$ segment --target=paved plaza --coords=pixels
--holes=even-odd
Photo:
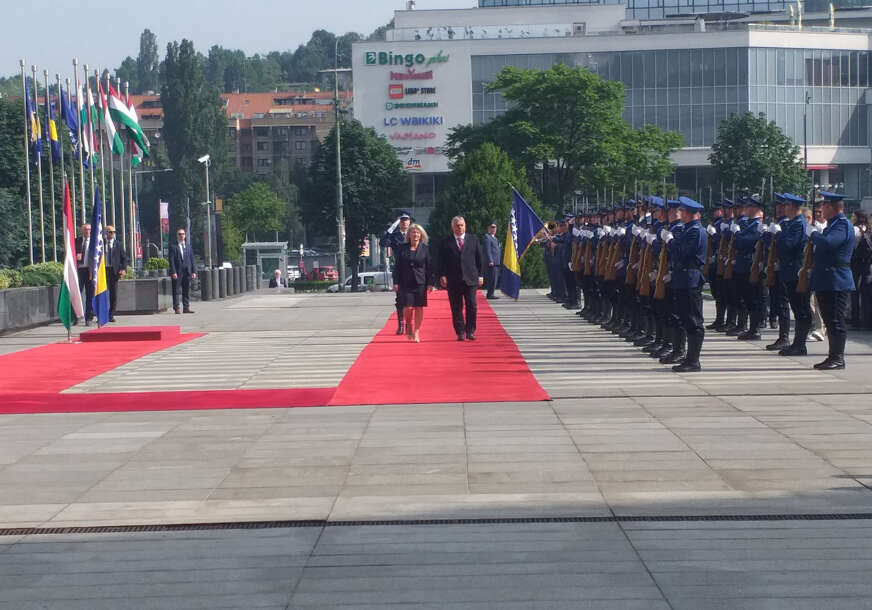
[[[762,349],[776,331],[753,345],[710,333],[703,350],[703,373],[677,375],[617,338],[546,300],[541,291],[525,291],[519,301],[490,301],[552,402],[494,403],[0,416],[0,538],[0,609],[199,608],[492,608],[496,609],[609,608],[871,608],[872,590],[872,335],[852,335],[846,371],[818,372],[810,367],[825,356],[826,343],[810,343],[809,358],[781,358]],[[67,392],[152,391],[200,389],[334,387],[392,312],[392,294],[292,295],[263,292],[221,302],[195,303],[196,314],[118,318],[130,325],[181,324],[183,332],[206,332],[203,337],[139,359],[71,388]],[[55,325],[0,337],[0,354],[62,339],[64,329]]]

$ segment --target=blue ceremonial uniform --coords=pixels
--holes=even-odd
[[[747,219],[741,229],[736,235],[735,248],[736,255],[734,267],[734,274],[739,275],[749,275],[750,273],[757,243],[761,236],[760,229],[762,222],[761,218]]]
[[[677,232],[673,231],[674,238],[668,245],[670,264],[672,270],[671,287],[675,289],[691,289],[700,287],[703,283],[701,269],[705,263],[708,236],[698,219],[687,225],[683,225],[683,230]]]
[[[822,233],[818,232],[812,233],[810,238],[814,246],[814,264],[811,277],[811,286],[814,291],[855,291],[855,286],[850,266],[850,262],[855,240],[853,226],[843,213],[828,221],[827,225]]]
[[[807,221],[802,213],[781,223],[782,231],[776,234],[775,238],[777,259],[779,264],[779,279],[786,284],[796,281],[803,262],[803,255],[807,239],[806,234]]]

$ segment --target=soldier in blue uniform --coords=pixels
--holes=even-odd
[[[850,293],[856,289],[850,267],[855,238],[853,226],[844,214],[844,195],[828,192],[820,192],[823,199],[822,212],[827,224],[822,232],[812,224],[806,227],[806,233],[814,248],[814,262],[811,278],[811,287],[815,292],[822,317],[826,326],[829,345],[829,354],[825,360],[813,366],[820,370],[845,369],[844,353],[847,336],[847,319],[850,307]]]
[[[766,277],[766,283],[768,287],[770,328],[774,328],[775,321],[779,332],[778,338],[775,342],[766,346],[768,351],[781,351],[789,346],[790,312],[786,287],[776,268],[774,278]],[[766,261],[769,261],[769,250],[775,246],[776,267],[780,266],[777,259],[778,249],[777,235],[788,221],[787,212],[787,194],[781,193],[775,193],[775,210],[774,221],[768,225],[764,225],[765,232],[763,238],[766,245]]]
[[[563,277],[565,288],[566,286],[566,297],[563,307],[569,309],[577,309],[580,307],[579,302],[579,297],[575,274],[570,267],[572,251],[573,235],[571,228],[575,217],[571,214],[566,214],[561,221],[560,226],[559,235],[555,236],[554,241],[557,245],[556,249],[557,257],[557,264]]]
[[[653,222],[649,227],[649,231],[646,239],[650,247],[650,259],[653,264],[649,277],[650,281],[650,290],[647,296],[651,313],[655,323],[655,342],[645,347],[641,350],[647,353],[653,358],[659,359],[672,351],[671,335],[668,331],[666,318],[669,312],[664,312],[663,302],[653,298],[662,242],[660,235],[661,230],[667,226],[666,203],[663,199],[657,196],[651,196],[649,202],[653,210],[652,214]]]
[[[397,248],[405,242],[407,232],[411,222],[411,216],[409,212],[405,210],[400,210],[397,218],[393,224],[385,231],[380,240],[380,246],[383,248],[390,248],[395,252]],[[400,299],[401,297],[398,291],[395,298],[395,306],[397,314],[398,326],[396,334],[401,336],[404,332],[403,315],[403,307]]]
[[[750,324],[748,330],[737,335],[738,340],[761,340],[759,329],[764,317],[763,283],[758,276],[757,281],[751,281],[751,268],[754,261],[758,242],[764,230],[762,222],[763,213],[761,201],[754,197],[748,197],[745,201],[744,215],[748,219],[735,235],[735,250],[734,277],[743,307],[747,310]]]
[[[742,298],[742,286],[735,278],[735,273],[732,279],[727,280],[729,300],[727,318],[727,326],[724,333],[728,336],[738,336],[747,330],[748,312]],[[732,206],[733,218],[730,225],[731,239],[734,243],[733,259],[727,261],[727,265],[733,265],[734,270],[738,250],[735,247],[735,237],[749,219],[745,214],[745,198],[737,197]]]
[[[806,234],[807,222],[801,209],[806,200],[796,195],[784,192],[782,207],[786,220],[782,223],[773,223],[769,229],[774,238],[778,263],[778,280],[784,287],[786,297],[795,320],[794,339],[792,343],[778,351],[779,355],[786,356],[807,355],[806,340],[811,327],[812,317],[810,302],[811,291],[797,292],[798,275],[802,266],[807,239]]]
[[[717,275],[718,261],[718,249],[720,245],[720,240],[723,234],[722,230],[724,225],[724,215],[723,202],[718,202],[713,205],[712,214],[712,222],[705,228],[711,245],[711,254],[710,259],[706,261],[708,281],[713,299],[715,300],[716,312],[715,320],[705,328],[709,329],[715,329],[723,326],[726,312],[726,300],[722,288],[722,278]]]
[[[705,335],[702,300],[702,288],[704,281],[701,270],[706,263],[707,234],[699,219],[704,206],[689,198],[679,197],[680,206],[679,211],[682,223],[680,232],[667,231],[663,238],[667,245],[671,270],[671,289],[674,299],[675,311],[687,341],[687,352],[681,362],[672,367],[673,372],[695,372],[701,370],[699,358]]]
[[[667,256],[668,267],[665,277],[665,296],[663,303],[665,310],[665,317],[667,332],[671,335],[672,350],[659,359],[660,364],[674,364],[682,362],[686,356],[686,346],[687,336],[678,314],[671,280],[674,267],[674,262],[671,257]],[[667,200],[668,226],[662,228],[659,236],[662,243],[662,247],[666,247],[667,237],[673,238],[680,235],[684,230],[684,224],[679,215],[679,208],[682,203],[678,200]],[[667,247],[667,255],[669,251]]]

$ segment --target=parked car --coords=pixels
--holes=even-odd
[[[289,265],[287,268],[287,276],[289,281],[293,281],[301,277],[300,269],[298,267]]]
[[[358,291],[370,291],[381,292],[393,290],[392,278],[390,273],[380,272],[363,272],[358,275]],[[346,279],[345,286],[345,292],[350,292],[352,285],[352,277],[350,276]],[[339,287],[338,283],[332,285],[327,288],[327,292],[332,293],[337,293]]]

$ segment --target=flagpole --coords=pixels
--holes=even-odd
[[[105,121],[100,115],[99,110],[97,113],[98,131],[103,133],[98,135],[100,143],[100,167],[101,189],[101,196],[104,207],[102,218],[104,227],[107,223],[107,217],[105,203],[107,199],[106,196],[105,171],[104,166],[104,140],[106,132]],[[100,78],[98,70],[94,69],[95,81],[95,86],[97,86],[97,93],[99,97],[99,88]],[[95,101],[95,108],[97,107]]]
[[[51,217],[52,223],[52,238],[53,261],[57,263],[57,238],[56,215],[56,209],[54,181],[55,179],[54,173],[52,141],[51,136],[51,128],[48,108],[49,110],[50,99],[48,81],[48,70],[44,69],[45,100],[46,114],[46,129],[49,151],[48,151],[50,182]]]
[[[45,248],[44,209],[42,176],[41,165],[41,152],[37,152],[36,156],[38,183],[39,216],[40,222],[41,258],[42,263],[46,263]],[[36,66],[32,65],[33,100],[33,105],[34,111],[38,121],[39,111],[38,100],[37,96],[38,84],[36,73]],[[40,138],[42,134],[37,134],[36,137]]]
[[[136,244],[135,221],[136,217],[135,210],[136,203],[133,198],[133,151],[131,148],[130,159],[128,166],[128,197],[130,225],[130,257],[135,269],[136,267]],[[124,85],[125,104],[129,107],[130,103],[129,88],[129,82],[125,80]]]
[[[83,225],[87,222],[86,217],[86,199],[84,171],[83,144],[83,128],[81,119],[82,115],[81,111],[82,107],[82,90],[79,83],[77,58],[73,58],[74,74],[74,80],[77,93],[77,127],[78,149],[79,172],[81,187],[81,197],[82,211],[81,216]]]
[[[61,171],[62,181],[65,187],[68,180],[71,180],[71,185],[70,192],[72,219],[73,217],[73,237],[76,237],[76,225],[75,220],[76,216],[75,195],[75,171],[72,171],[69,177],[65,174],[65,153],[63,143],[63,138],[59,135],[59,140],[61,164]],[[61,99],[63,95],[63,91],[59,74],[57,74],[58,102],[59,111],[58,116],[62,116],[62,112]],[[69,93],[69,80],[67,77],[66,82],[68,95]],[[70,99],[66,99],[68,108],[70,105]],[[71,164],[75,165],[71,158]]]
[[[30,143],[28,133],[28,126],[29,118],[27,110],[28,100],[26,89],[26,82],[25,61],[21,58],[20,63],[21,72],[22,96],[24,107],[24,122],[25,126],[24,133],[25,154],[26,186],[27,220],[28,228],[29,262],[32,266],[34,262],[33,243],[32,210],[31,185],[30,174],[30,150],[29,152]]]
[[[85,83],[84,84],[85,89],[84,102],[86,109],[85,116],[88,127],[87,132],[87,137],[89,140],[89,147],[91,151],[89,163],[89,174],[91,190],[91,197],[92,209],[95,203],[95,188],[94,165],[93,158],[94,154],[93,145],[93,124],[90,105],[90,90],[88,70],[88,65],[84,63],[83,67]],[[96,231],[96,227],[92,227],[92,231]]]
[[[114,172],[114,157],[112,148],[110,146],[110,154],[109,158],[110,164],[110,196],[111,204],[110,208],[111,212],[111,224],[115,225],[116,221],[115,187]],[[108,102],[108,97],[106,98],[101,100],[104,105],[104,121],[105,119],[105,115],[109,113]],[[107,70],[105,78],[106,84],[106,90],[105,94],[108,96],[110,83],[110,77]],[[106,130],[106,126],[104,124],[104,130]]]
[[[125,210],[124,170],[125,164],[125,159],[126,147],[122,152],[120,160],[120,204],[119,208],[120,214],[121,231],[123,248],[127,249],[126,215]],[[120,77],[116,77],[117,94],[120,95],[121,84]],[[128,253],[131,254],[130,259],[135,267],[135,261],[132,254],[132,250],[128,250]]]

